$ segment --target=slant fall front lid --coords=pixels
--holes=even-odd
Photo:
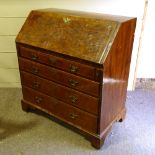
[[[54,9],[45,9],[43,10],[37,10],[31,12],[16,39],[16,42],[30,45],[59,53],[79,58],[93,62],[101,64],[103,63],[108,52],[117,33],[122,22],[131,18],[116,17],[108,15],[88,13],[83,13],[79,12],[62,10]]]

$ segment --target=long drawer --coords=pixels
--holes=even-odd
[[[84,64],[79,63],[74,61],[68,60],[61,57],[56,56],[51,54],[41,52],[41,50],[38,50],[29,48],[22,46],[20,46],[19,51],[20,56],[27,58],[34,61],[38,62],[55,67],[62,70],[66,71],[70,73],[80,75],[89,79],[94,80],[95,78],[95,67]]]
[[[66,87],[58,84],[54,82],[52,82],[48,80],[46,80],[32,74],[25,72],[21,72],[21,79],[22,85],[27,86],[41,92],[58,99],[72,105],[82,109],[93,114],[98,114],[98,98],[93,97],[85,94]]]
[[[38,92],[34,90],[23,86],[23,98],[24,100],[29,102],[38,108],[44,110],[53,115],[59,118],[64,120],[70,124],[74,125],[76,127],[81,128],[90,132],[96,133],[97,131],[97,117],[81,110],[72,106],[68,104],[66,104],[56,99],[43,94]]]
[[[23,58],[19,58],[19,64],[20,70],[28,72],[53,81],[61,84],[76,90],[78,90],[87,94],[97,97],[99,96],[99,83],[74,75],[71,74],[60,70],[55,68],[40,64]]]

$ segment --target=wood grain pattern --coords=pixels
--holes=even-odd
[[[91,81],[87,79],[74,75],[71,74],[60,70],[37,63],[23,58],[19,58],[19,66],[22,71],[25,71],[39,76],[58,83],[76,90],[80,90],[80,91],[93,96],[98,97],[99,95],[99,83],[94,81]]]
[[[101,117],[100,121],[102,122],[100,125],[100,133],[104,132],[104,131],[108,125],[109,124],[113,121],[120,112],[125,109],[125,105],[127,88],[128,81],[129,71],[131,56],[132,46],[134,37],[134,33],[136,22],[135,18],[133,20],[123,23],[120,28],[110,51],[104,64],[103,91],[102,89],[103,97],[102,95],[101,113]]]
[[[132,18],[97,14],[85,13],[61,10],[50,9],[31,11],[25,24],[16,39],[20,72],[23,90],[24,100],[21,101],[23,110],[37,108],[72,126],[85,136],[91,141],[92,146],[98,149],[103,145],[105,139],[112,127],[113,123],[124,120],[126,112],[125,103],[131,56],[132,47],[136,22],[136,18]],[[69,72],[68,67],[71,61],[74,66],[72,69],[75,72]],[[81,70],[78,74],[76,66]],[[51,58],[51,63],[53,64],[49,64],[49,58]]]
[[[96,133],[97,129],[97,118],[94,116],[86,112],[80,110],[74,107],[64,103],[60,101],[53,98],[47,96],[43,94],[26,87],[23,87],[23,97],[25,100],[30,102],[34,104],[34,106],[36,106],[45,109],[54,115],[59,117],[65,120],[70,124],[74,124],[75,125],[79,128],[82,128],[89,131],[90,132]],[[85,123],[86,121],[87,123],[87,124]]]
[[[20,46],[19,55],[22,57],[42,63],[59,69],[63,70],[76,75],[80,75],[89,79],[95,80],[95,67],[93,66],[85,65],[75,61],[74,59],[70,60],[65,59],[62,57],[54,55],[54,52],[53,55],[50,51],[50,54],[45,53],[45,51],[40,49],[40,50],[33,49],[29,47]]]
[[[63,14],[58,12],[56,14],[53,9],[53,12],[37,11],[34,12],[32,11],[27,20],[25,24],[22,28],[15,41],[18,42],[49,50],[54,51],[68,55],[99,63],[103,63],[99,61],[101,61],[102,57],[106,51],[106,49],[110,41],[113,36],[115,31],[117,31],[119,24],[118,22],[102,18],[102,19],[90,18],[86,17],[72,16],[72,14],[68,15]]]
[[[41,92],[53,97],[54,97],[64,102],[80,108],[93,114],[99,115],[98,114],[98,99],[93,97],[68,88],[53,82],[46,80],[25,72],[21,72],[21,79],[22,85],[26,86]]]

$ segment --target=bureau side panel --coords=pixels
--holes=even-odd
[[[121,115],[122,110],[125,110],[125,104],[127,88],[129,72],[131,57],[134,34],[136,23],[136,19],[132,19],[132,20],[122,23],[117,34],[110,51],[105,61],[103,75],[104,75],[103,79],[102,96],[101,111],[100,116],[101,114],[100,121],[100,134],[104,132],[106,129],[112,125],[112,123],[118,119],[118,116]]]

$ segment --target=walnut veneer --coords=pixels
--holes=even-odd
[[[94,147],[99,149],[103,143],[114,122],[123,120],[126,112],[125,105],[129,71],[134,34],[136,23],[136,18],[125,17],[73,11],[54,9],[32,10],[17,37],[16,42],[21,80],[23,96],[23,98],[21,102],[23,110],[27,110],[36,108],[47,113],[53,117],[84,135],[91,142]]]

